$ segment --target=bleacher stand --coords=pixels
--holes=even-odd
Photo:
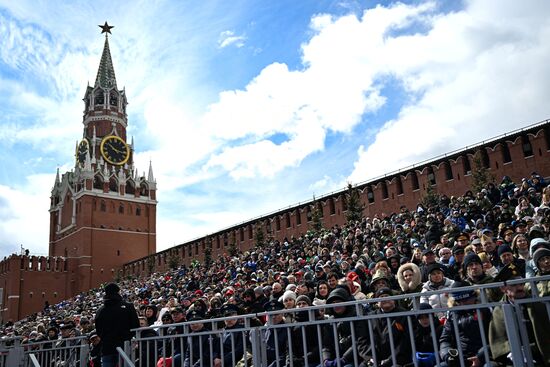
[[[133,340],[118,350],[119,365],[158,366],[302,366],[306,367],[381,366],[464,366],[503,365],[550,366],[550,188],[542,177],[535,173],[516,185],[506,176],[499,185],[490,184],[479,193],[468,192],[459,197],[440,196],[436,204],[429,206],[420,204],[412,211],[404,207],[397,213],[369,218],[279,241],[273,240],[235,256],[224,255],[212,260],[211,264],[195,264],[139,278],[119,280],[120,295],[138,311],[142,328],[134,330]],[[104,289],[95,289],[54,305],[47,305],[43,311],[16,322],[8,322],[0,327],[0,366],[9,366],[10,350],[20,350],[20,360],[31,366],[35,359],[40,366],[97,366],[102,343],[93,325],[104,296]]]

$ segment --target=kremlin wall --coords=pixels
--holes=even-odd
[[[494,175],[497,185],[505,174],[518,183],[524,177],[529,177],[534,170],[544,177],[550,175],[550,119],[444,155],[357,185],[365,208],[364,216],[369,217],[397,212],[402,204],[413,209],[424,195],[429,182],[438,194],[462,195],[471,188],[471,174],[474,152],[480,150],[483,164]],[[259,225],[266,236],[280,240],[304,234],[311,228],[311,200],[265,215],[219,231],[208,236],[199,238],[143,258],[125,264],[122,271],[126,275],[147,274],[149,264],[154,264],[154,270],[168,270],[170,257],[177,256],[182,264],[188,265],[194,260],[203,261],[207,242],[211,240],[212,258],[228,252],[229,246],[232,240],[238,250],[245,251],[254,246],[254,230]],[[317,204],[322,212],[322,221],[325,228],[345,223],[345,198],[346,189],[316,198]]]

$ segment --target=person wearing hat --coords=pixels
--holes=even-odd
[[[460,343],[466,365],[472,365],[479,366],[483,365],[484,359],[483,349],[486,347],[483,343],[478,321],[477,310],[472,309],[456,311],[451,307],[477,304],[478,296],[476,290],[465,290],[461,288],[471,286],[465,282],[456,281],[451,288],[451,296],[449,300],[449,305],[451,308],[446,319],[440,339],[440,358],[449,366],[459,366],[458,344]],[[480,308],[481,324],[484,329],[485,335],[487,335],[491,312],[486,308]],[[455,321],[458,328],[455,335]]]
[[[435,252],[429,247],[422,252],[422,263],[420,267],[421,279],[422,282],[426,282],[428,280],[428,276],[427,269],[431,264],[436,263],[436,259]]]
[[[270,367],[281,366],[285,364],[287,348],[288,348],[288,333],[286,328],[268,328],[268,329],[265,335],[265,339],[267,359],[267,365]],[[264,309],[266,312],[281,311],[286,307],[282,303],[276,300],[272,300],[264,305]],[[267,321],[269,325],[277,325],[285,323],[284,314],[280,313],[275,314],[270,314]]]
[[[408,323],[406,317],[401,316],[397,317],[391,317],[391,313],[405,312],[405,309],[399,306],[395,300],[388,300],[387,297],[395,295],[390,288],[381,288],[376,291],[374,296],[379,299],[375,310],[369,313],[371,315],[388,315],[391,327],[391,334],[388,325],[388,319],[385,317],[377,317],[371,320],[373,335],[374,340],[370,340],[370,335],[367,335],[369,346],[374,347],[379,366],[393,366],[392,357],[392,344],[397,364],[402,365],[406,365],[412,362],[411,355],[411,343],[408,328]],[[374,354],[370,350],[369,354]],[[390,336],[394,336],[392,340]]]
[[[224,331],[220,338],[221,350],[214,350],[214,367],[221,367],[223,361],[223,366],[229,367],[236,366],[238,362],[242,359],[244,352],[243,335],[247,335],[243,327],[243,324],[239,322],[238,316],[241,311],[238,306],[230,304],[222,305],[221,312],[223,318],[224,316]]]
[[[462,280],[462,264],[465,256],[465,252],[463,247],[456,245],[451,248],[452,253],[452,257],[449,262],[450,263],[447,268],[447,277],[454,280]]]
[[[312,313],[312,322],[310,322],[310,312],[306,310],[296,312],[295,321],[303,325],[292,327],[291,332],[292,349],[293,353],[288,357],[293,358],[293,366],[316,366],[320,365],[319,350],[319,345],[318,341],[322,339],[324,335],[329,332],[327,324],[316,325],[314,321],[325,319],[317,309]],[[297,309],[304,309],[310,307],[312,303],[311,299],[306,295],[299,295],[296,301]],[[303,334],[305,334],[305,347],[308,355],[304,354],[304,343]],[[318,331],[320,329],[320,336]]]
[[[537,266],[534,260],[534,255],[535,251],[541,248],[545,248],[550,249],[550,242],[542,238],[535,238],[530,241],[529,252],[532,258],[526,262],[526,277],[534,277],[537,271]]]
[[[463,274],[465,282],[471,285],[488,284],[494,282],[493,278],[487,275],[483,267],[483,262],[477,254],[469,254],[464,258],[463,267]],[[502,296],[502,295],[498,288],[491,288],[483,290],[487,293],[487,299],[492,302],[498,301]]]
[[[407,263],[399,267],[397,274],[398,282],[403,294],[411,294],[420,293],[422,289],[421,273],[420,269],[416,264],[412,263]],[[406,298],[408,299],[403,299],[402,304],[404,308],[408,309],[412,309],[413,298]]]
[[[365,322],[337,321],[336,325],[337,335],[337,341],[333,332],[329,332],[324,335],[322,346],[322,351],[323,367],[330,367],[345,366],[354,362],[354,349],[356,350],[359,363],[367,364],[370,359],[370,350],[368,340],[368,331]],[[344,307],[338,304],[354,300],[347,286],[338,286],[330,292],[326,305],[335,305],[331,308],[328,308],[334,319],[338,319],[352,317],[356,315],[355,307],[350,305]],[[340,359],[338,359],[335,348],[336,343],[338,343]],[[351,328],[354,328],[355,340],[352,340],[352,333]],[[333,324],[327,324],[331,330]]]
[[[181,366],[182,357],[184,361],[183,366],[208,366],[212,365],[210,350],[210,346],[214,351],[219,349],[219,338],[215,337],[211,338],[209,334],[192,335],[210,330],[207,324],[198,321],[204,320],[205,314],[202,309],[194,309],[194,308],[187,312],[186,317],[187,321],[192,322],[189,326],[191,335],[187,336],[187,345],[184,354],[173,354],[173,366]],[[181,344],[177,339],[176,343]]]
[[[498,256],[502,265],[500,268],[512,263],[520,270],[522,277],[525,277],[526,271],[526,264],[524,260],[515,257],[512,248],[508,245],[502,243],[497,250]]]
[[[444,272],[445,266],[438,263],[433,263],[428,269],[428,281],[423,284],[421,293],[439,290],[449,289],[452,285],[455,282],[445,276]],[[446,293],[439,293],[428,296],[420,296],[420,302],[428,304],[433,308],[447,308],[448,301],[448,297]],[[438,315],[441,319],[444,315]]]
[[[539,276],[550,275],[550,249],[542,247],[535,251],[533,257],[533,261],[537,268],[535,275]],[[537,289],[540,297],[550,296],[550,280],[537,282]]]
[[[88,338],[90,350],[89,353],[89,360],[91,365],[95,367],[96,366],[101,366],[101,339],[94,330],[92,331],[91,331]],[[47,366],[47,364],[44,365]]]
[[[419,366],[424,367],[431,367],[436,365],[435,353],[432,335],[435,335],[435,340],[439,340],[443,329],[443,325],[440,322],[435,313],[424,313],[416,315],[416,322],[414,330],[414,335],[416,351],[416,356]],[[430,310],[433,308],[427,303],[419,303],[419,310]],[[429,322],[431,318],[433,322]],[[433,324],[433,332],[432,330],[432,326]]]
[[[527,234],[528,230],[527,227],[527,223],[523,220],[519,220],[515,222],[513,227],[515,231],[515,233]]]
[[[522,320],[526,325],[526,329],[531,348],[531,353],[534,360],[534,365],[539,365],[550,366],[550,345],[548,342],[550,339],[550,319],[544,303],[538,302],[531,302],[520,305],[523,312]],[[509,359],[511,352],[509,337],[506,331],[503,306],[498,305],[493,310],[492,317],[489,327],[488,339],[492,356],[495,361],[507,365],[512,365],[513,361]],[[502,304],[514,304],[516,300],[527,298],[529,296],[524,283],[512,284],[506,284],[506,282],[516,279],[522,279],[521,270],[511,263],[501,269],[495,279],[497,282],[505,282],[505,284],[501,289],[504,295],[501,301]]]
[[[115,367],[118,357],[117,347],[123,348],[124,342],[131,339],[132,335],[131,330],[139,327],[139,320],[134,306],[130,303],[124,301],[119,293],[120,289],[116,283],[110,283],[105,286],[104,304],[97,312],[95,320],[96,330],[98,335],[102,341],[102,367]]]

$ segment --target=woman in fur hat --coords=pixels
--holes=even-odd
[[[422,290],[421,273],[420,269],[416,264],[412,263],[406,263],[401,266],[398,270],[397,276],[399,285],[401,289],[404,294],[420,293]],[[404,300],[403,305],[408,309],[412,309],[412,299]]]

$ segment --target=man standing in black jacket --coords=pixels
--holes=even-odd
[[[114,283],[109,283],[105,288],[104,304],[97,312],[95,321],[97,334],[102,339],[102,355],[101,359],[103,367],[115,367],[117,360],[117,347],[123,347],[125,341],[131,339],[132,334],[130,330],[139,327],[139,321],[137,314],[133,305],[122,300],[119,294],[120,288]]]

